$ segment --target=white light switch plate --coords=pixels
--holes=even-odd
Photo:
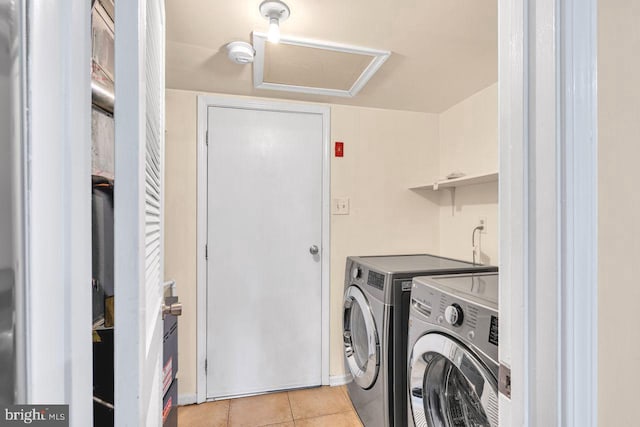
[[[340,198],[332,198],[332,205],[331,209],[332,215],[349,215],[349,209],[350,199],[347,197]]]

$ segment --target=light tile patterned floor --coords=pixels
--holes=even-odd
[[[192,405],[180,407],[178,413],[178,427],[257,427],[261,426],[298,427],[363,427],[350,401],[345,386],[339,387],[323,387],[268,394],[257,396],[212,402],[199,405]]]

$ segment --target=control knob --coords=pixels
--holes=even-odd
[[[460,326],[463,322],[463,317],[464,317],[462,309],[459,305],[454,303],[446,308],[444,314],[445,319],[450,325],[455,326]]]
[[[352,270],[351,275],[352,273],[352,278],[355,279],[360,278],[362,274],[362,272],[361,268],[357,267],[354,267]]]

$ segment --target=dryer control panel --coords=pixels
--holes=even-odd
[[[367,297],[377,299],[381,301],[385,301],[386,276],[370,269],[366,266],[352,260],[348,258],[345,275],[345,290],[348,285],[356,285],[364,292],[366,292]]]
[[[369,270],[367,280],[367,284],[376,288],[383,291],[384,287],[385,279],[385,275],[371,270]]]

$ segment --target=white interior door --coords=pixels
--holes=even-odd
[[[162,422],[162,329],[161,308],[163,293],[163,237],[162,228],[164,128],[164,0],[119,1],[116,10],[116,39],[115,43],[116,67],[114,219],[115,305],[115,426],[160,426]]]
[[[207,292],[207,399],[318,385],[322,384],[322,289],[321,285],[323,148],[323,115],[288,111],[210,107],[208,112],[208,230]]]

